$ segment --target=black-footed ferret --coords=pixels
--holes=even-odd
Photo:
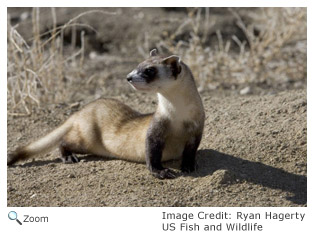
[[[78,158],[73,154],[89,154],[107,157],[112,157],[137,162],[146,162],[148,168],[156,178],[173,178],[177,175],[171,170],[162,166],[161,161],[182,158],[181,168],[182,172],[194,172],[196,152],[202,137],[205,116],[201,99],[197,90],[193,76],[188,66],[184,64],[178,56],[173,55],[165,58],[158,56],[155,49],[150,52],[150,57],[146,60],[139,64],[137,68],[127,75],[127,80],[135,90],[158,93],[158,106],[156,112],[152,114],[141,114],[115,99],[99,99],[87,105],[79,111],[75,113],[59,127],[40,139],[16,150],[8,156],[7,164],[10,165],[16,162],[50,150],[58,146],[61,152],[63,162],[78,162]]]

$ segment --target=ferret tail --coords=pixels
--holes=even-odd
[[[17,162],[18,161],[27,159],[38,154],[46,152],[59,145],[63,137],[69,132],[72,127],[72,123],[71,120],[68,120],[65,122],[60,126],[41,138],[23,147],[17,148],[15,151],[8,155],[7,161],[7,165],[11,165]]]

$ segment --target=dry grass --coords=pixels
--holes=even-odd
[[[84,61],[84,31],[81,32],[81,47],[74,53],[74,46],[70,54],[64,52],[64,31],[73,28],[72,45],[75,46],[76,33],[75,28],[79,26],[87,27],[95,31],[91,26],[77,22],[78,19],[87,14],[97,13],[108,14],[115,14],[113,13],[95,10],[85,12],[70,20],[62,26],[57,27],[57,23],[55,9],[51,7],[51,13],[53,24],[53,28],[48,32],[40,34],[40,8],[33,8],[32,15],[32,27],[33,37],[30,44],[17,32],[17,26],[11,26],[8,18],[7,35],[8,50],[7,73],[7,92],[8,114],[18,116],[23,116],[31,114],[33,106],[38,106],[42,103],[53,102],[55,103],[64,101],[68,94],[68,87],[73,81],[81,79],[83,75]]]
[[[306,8],[261,8],[258,13],[250,12],[250,24],[246,25],[236,11],[232,9],[229,10],[237,20],[237,24],[244,33],[248,42],[239,40],[237,36],[233,35],[231,41],[224,41],[220,31],[217,30],[218,45],[214,48],[205,46],[208,28],[212,27],[210,24],[209,9],[205,10],[204,15],[202,9],[199,8],[189,9],[187,20],[165,41],[161,41],[158,46],[159,49],[166,48],[171,52],[181,55],[191,68],[200,86],[200,90],[207,89],[216,89],[222,84],[226,84],[234,86],[242,84],[271,82],[281,82],[291,80],[295,81],[299,80],[306,79]],[[174,41],[177,35],[187,27],[191,29],[189,41]],[[236,44],[239,48],[239,52],[233,50]],[[259,29],[259,35],[254,34],[255,29]]]
[[[157,46],[162,54],[162,49],[180,55],[191,68],[199,85],[199,90],[216,89],[223,85],[227,85],[234,88],[252,84],[276,83],[290,81],[296,82],[306,80],[306,8],[262,8],[255,11],[245,11],[245,19],[249,17],[249,21],[244,21],[237,10],[229,9],[237,24],[246,37],[247,41],[240,41],[237,36],[233,35],[231,40],[224,40],[220,31],[215,31],[219,43],[209,47],[207,44],[210,30],[214,25],[210,18],[210,8],[188,8],[188,12],[184,20],[178,24],[177,30],[167,36],[165,40],[159,40]],[[62,26],[57,26],[55,9],[51,7],[52,30],[41,35],[40,30],[39,8],[34,8],[32,14],[32,28],[33,38],[28,42],[17,32],[17,26],[11,26],[9,19],[7,31],[8,53],[7,70],[8,74],[7,85],[8,113],[12,115],[30,115],[33,107],[45,103],[52,103],[63,102],[70,98],[69,94],[75,94],[75,92],[68,93],[68,88],[77,81],[82,80],[85,72],[84,55],[84,31],[80,36],[82,44],[80,49],[75,48],[77,31],[74,29],[78,26],[83,26],[95,31],[91,26],[79,23],[78,19],[87,14],[96,13],[112,14],[113,13],[96,10],[85,12],[70,20]],[[137,42],[139,53],[145,56],[151,47],[149,42],[152,37],[145,31],[145,42]],[[64,30],[72,30],[72,47],[70,51],[64,50]],[[177,41],[178,37],[182,32],[187,32],[190,37],[187,41]],[[255,28],[259,33],[255,35]]]

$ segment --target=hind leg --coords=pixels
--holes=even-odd
[[[78,163],[80,161],[75,154],[73,154],[66,145],[65,143],[62,143],[60,147],[60,151],[62,156],[61,158],[63,163],[67,164],[72,163]]]

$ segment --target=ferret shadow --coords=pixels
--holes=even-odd
[[[215,171],[223,169],[229,171],[237,179],[242,181],[242,180],[274,189],[280,189],[284,191],[292,193],[292,197],[286,198],[296,204],[302,205],[307,203],[307,177],[305,176],[287,172],[281,169],[258,162],[254,162],[229,155],[210,149],[205,149],[197,152],[197,171],[191,175],[195,177],[203,177],[208,175],[212,175]]]
[[[16,167],[18,167],[25,168],[38,166],[42,166],[54,164],[63,163],[62,159],[60,158],[56,158],[52,160],[36,160],[29,162],[28,162],[21,164],[12,165],[8,166],[13,168]],[[108,158],[104,158],[99,156],[91,155],[82,155],[84,156],[80,156],[76,157],[82,162],[87,161],[106,161],[113,160],[115,159]],[[71,164],[73,163],[68,163]]]

